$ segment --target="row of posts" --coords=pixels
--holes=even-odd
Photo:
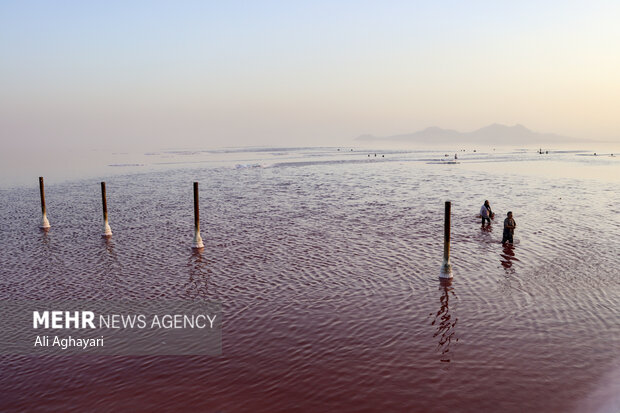
[[[453,276],[450,261],[450,237],[451,215],[451,201],[445,201],[444,224],[444,247],[443,262],[441,267],[439,279],[443,282],[450,282]],[[192,243],[192,248],[196,250],[203,250],[204,244],[200,232],[199,205],[199,191],[198,182],[193,182],[194,209],[194,235]],[[102,237],[108,238],[112,236],[112,232],[108,220],[106,193],[106,186],[105,182],[101,182],[101,190],[103,217],[103,222]],[[45,199],[44,182],[43,177],[39,177],[39,183],[41,204],[42,218],[40,228],[47,231],[50,227],[50,224],[47,215]]]
[[[198,182],[193,182],[194,202],[194,236],[192,246],[195,249],[203,249],[204,245],[200,234],[199,211],[199,195]],[[112,231],[108,219],[106,188],[106,183],[101,181],[101,194],[103,217],[103,222],[102,237],[108,238],[112,236]],[[47,217],[45,197],[44,181],[43,177],[39,177],[39,184],[41,205],[42,217],[40,228],[47,231],[51,226]]]

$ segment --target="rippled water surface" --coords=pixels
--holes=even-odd
[[[198,162],[189,167],[111,175],[106,178],[112,240],[102,240],[98,179],[49,184],[46,191],[51,231],[40,233],[38,188],[33,187],[0,190],[0,299],[204,298],[222,301],[224,312],[222,357],[0,356],[0,410],[22,411],[42,407],[64,411],[162,410],[223,411],[401,411],[440,412],[469,411],[533,412],[618,411],[620,386],[620,206],[620,161],[571,152],[541,155],[522,151],[460,155],[461,165],[441,165],[443,153],[332,153],[335,149],[276,149],[269,151],[246,151],[217,163]],[[443,241],[443,202],[452,200],[452,261],[455,279],[450,287],[438,283]],[[192,181],[200,181],[202,233],[206,249],[200,254],[192,253]],[[516,219],[515,246],[501,247],[502,220],[509,209]],[[490,229],[481,230],[477,213],[487,198],[497,215]]]

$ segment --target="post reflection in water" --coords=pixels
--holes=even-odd
[[[40,229],[40,238],[43,244],[43,245],[49,253],[50,241],[49,228],[47,229]]]
[[[438,290],[441,291],[440,303],[440,307],[430,325],[435,325],[438,327],[433,335],[434,338],[440,337],[436,350],[441,352],[441,356],[440,361],[449,363],[451,361],[450,354],[450,347],[453,341],[458,343],[458,338],[455,330],[458,319],[454,314],[450,312],[450,295],[453,300],[458,300],[454,290],[450,283],[442,283]]]
[[[189,277],[188,282],[185,284],[186,294],[189,298],[207,298],[209,295],[209,280],[212,272],[209,266],[210,262],[203,254],[205,253],[200,250],[193,250],[188,260],[187,267],[188,267]]]
[[[102,237],[102,240],[105,246],[105,248],[109,256],[114,262],[118,263],[118,260],[117,255],[114,249],[114,244],[111,238],[112,237]]]
[[[105,253],[103,250],[99,253],[98,262],[98,266],[101,270],[99,274],[100,278],[99,279],[107,286],[111,286],[119,282],[119,276],[122,272],[122,266],[115,250],[114,242],[111,237],[101,237],[101,241],[105,249]]]

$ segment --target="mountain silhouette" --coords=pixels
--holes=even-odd
[[[442,144],[473,143],[495,145],[499,145],[555,143],[578,142],[582,140],[550,133],[541,133],[535,132],[520,124],[509,126],[495,123],[471,132],[461,132],[454,130],[435,127],[430,127],[413,133],[379,137],[372,135],[362,135],[356,138],[357,141],[374,142],[402,142],[425,143]]]

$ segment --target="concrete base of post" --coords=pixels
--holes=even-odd
[[[40,229],[46,230],[50,228],[51,226],[46,215],[47,214],[43,214],[40,226]]]
[[[111,227],[107,221],[105,221],[103,227],[101,236],[104,237],[111,237],[112,235]]]
[[[192,249],[200,249],[204,248],[203,240],[202,239],[199,231],[195,231],[195,232],[192,244]]]
[[[453,278],[452,269],[449,259],[442,264],[442,265],[439,278],[442,279],[451,279]]]

